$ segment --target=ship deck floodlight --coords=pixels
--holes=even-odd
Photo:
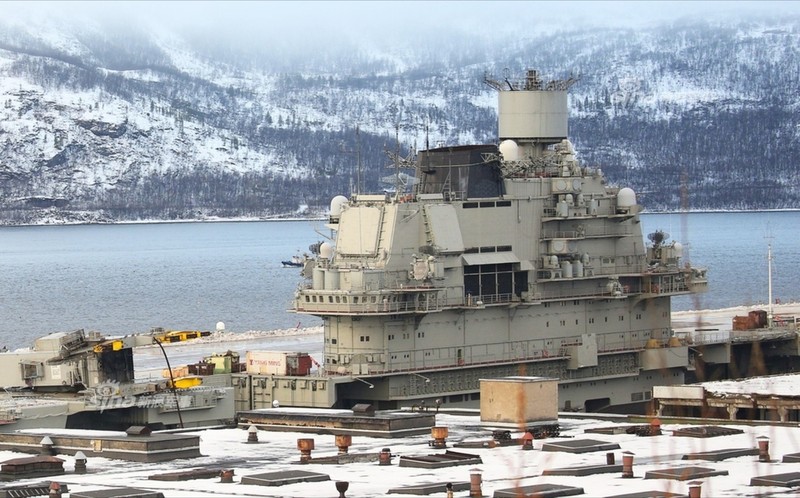
[[[368,389],[372,389],[375,387],[374,384],[370,383],[363,379],[357,377],[353,377],[353,379],[361,382],[365,384],[370,388]]]
[[[413,372],[409,372],[410,374],[421,378],[427,383],[431,383],[431,379],[425,376]]]

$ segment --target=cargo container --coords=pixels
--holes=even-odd
[[[312,362],[311,358],[307,353],[287,352],[265,351],[248,351],[246,354],[246,372],[250,374],[273,375],[287,375],[304,376],[310,373]]]
[[[749,312],[747,316],[734,316],[732,326],[733,330],[750,330],[764,328],[768,326],[768,321],[767,312],[763,310],[755,310]]]

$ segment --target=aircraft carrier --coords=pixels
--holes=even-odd
[[[318,245],[302,271],[305,281],[294,297],[292,310],[321,317],[324,325],[324,364],[312,386],[277,381],[250,398],[263,406],[272,398],[289,405],[350,407],[363,402],[382,409],[403,406],[478,406],[480,379],[519,375],[559,378],[560,409],[570,411],[643,411],[651,399],[654,386],[680,384],[693,380],[753,374],[747,366],[761,341],[778,341],[781,357],[797,359],[796,323],[771,335],[758,331],[739,331],[737,336],[699,333],[679,336],[671,329],[671,297],[706,291],[707,271],[683,261],[683,246],[660,231],[643,236],[635,191],[610,185],[601,170],[580,164],[568,135],[568,90],[574,79],[544,81],[536,71],[529,70],[520,81],[485,79],[498,93],[498,144],[432,148],[416,153],[414,181],[408,192],[338,196],[332,200],[329,223],[331,238]]]

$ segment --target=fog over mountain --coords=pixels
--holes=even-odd
[[[427,146],[496,142],[496,91],[484,83],[484,75],[520,77],[531,67],[547,78],[579,77],[570,91],[570,134],[583,163],[604,169],[611,182],[633,187],[648,210],[800,208],[798,88],[800,84],[800,5],[781,2],[1,2],[0,23],[0,223],[18,223],[285,216],[324,211],[333,195],[349,193],[360,176],[365,192],[396,188],[387,150],[406,157]]]

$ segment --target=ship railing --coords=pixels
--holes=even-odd
[[[641,289],[637,287],[626,286],[623,286],[619,291],[609,291],[605,288],[587,291],[578,292],[570,290],[558,290],[554,291],[545,289],[538,293],[541,300],[559,300],[574,299],[597,298],[610,299],[623,297],[628,295],[641,293]]]
[[[723,330],[713,329],[707,330],[699,329],[692,331],[684,331],[676,332],[675,335],[688,345],[705,345],[731,343],[756,342],[779,339],[792,339],[797,337],[797,333],[796,328],[790,326],[785,328],[738,330]]]
[[[466,191],[452,190],[449,182],[426,182],[421,190],[416,193],[419,194],[423,194],[427,193],[432,194],[442,194],[445,201],[453,201],[466,199]]]
[[[639,263],[631,263],[633,264],[598,265],[594,265],[590,267],[594,275],[611,276],[631,274],[639,274],[644,272],[644,265]]]
[[[475,307],[498,304],[506,304],[518,299],[513,293],[504,293],[502,294],[481,295],[477,296],[467,295],[464,305],[468,307]]]
[[[604,297],[609,298],[615,297],[613,293],[605,291],[600,291],[576,292],[567,290],[565,291],[545,291],[547,290],[538,292],[541,300],[576,299],[593,297],[600,298]]]
[[[581,230],[568,230],[564,231],[554,230],[547,230],[543,231],[541,236],[542,240],[563,238],[568,239],[577,239],[591,237],[621,237],[631,235],[633,232],[630,227],[625,225],[610,228],[604,227],[587,227]]]
[[[778,328],[767,328],[748,330],[744,331],[736,330],[731,331],[731,338],[732,342],[758,342],[768,340],[787,338],[797,338],[797,330],[793,327],[788,327],[784,328],[780,327]]]
[[[653,294],[661,295],[690,292],[691,287],[684,282],[682,283],[673,283],[668,285],[652,284],[645,287],[645,292]]]
[[[445,196],[445,200],[454,201],[467,200],[466,191],[460,191],[452,190],[444,192]]]
[[[590,278],[600,276],[614,276],[634,274],[642,274],[644,266],[640,264],[632,264],[630,265],[615,265],[611,266],[595,265],[588,265],[584,267],[584,274],[582,277],[574,276],[570,278],[564,278],[560,277],[550,278],[545,277],[538,279],[543,281],[554,280],[568,280],[584,278]],[[561,275],[562,268],[539,268],[538,270],[543,276],[548,272],[555,271],[557,275]]]
[[[797,326],[800,322],[800,318],[791,315],[775,314],[773,317],[773,324],[778,327],[788,327]]]
[[[668,328],[657,328],[653,329],[643,329],[632,331],[621,338],[619,332],[615,332],[596,335],[598,353],[610,353],[628,351],[636,351],[644,349],[647,343],[651,339],[656,339],[664,346],[673,332]]]
[[[542,283],[553,281],[561,281],[599,277],[612,277],[639,274],[638,267],[636,265],[623,267],[585,267],[583,277],[562,278],[563,270],[558,268],[537,270],[540,276],[537,282]],[[623,285],[622,295],[646,293],[664,295],[685,294],[693,291],[696,284],[682,280],[671,280],[653,281],[642,286],[638,285]],[[608,291],[604,288],[591,291],[574,292],[569,290],[541,288],[539,293],[543,299],[563,299],[589,297],[595,296],[600,297],[619,297],[619,295]]]
[[[687,344],[694,345],[717,344],[731,342],[731,331],[721,331],[717,329],[702,330],[698,329],[693,331],[676,331],[674,335]]]
[[[421,299],[406,300],[397,298],[405,295],[386,295],[378,299],[372,300],[371,296],[337,295],[321,293],[316,297],[323,298],[316,301],[311,300],[307,301],[303,298],[304,294],[294,301],[294,310],[298,312],[314,312],[330,314],[373,314],[396,313],[414,313],[439,311],[447,305],[446,299],[429,294],[423,295]]]
[[[705,285],[702,281],[696,282],[686,278],[684,271],[676,269],[662,271],[649,271],[645,272],[650,276],[649,283],[645,289],[646,292],[654,294],[665,294],[684,293],[692,291],[693,286],[698,284]]]

